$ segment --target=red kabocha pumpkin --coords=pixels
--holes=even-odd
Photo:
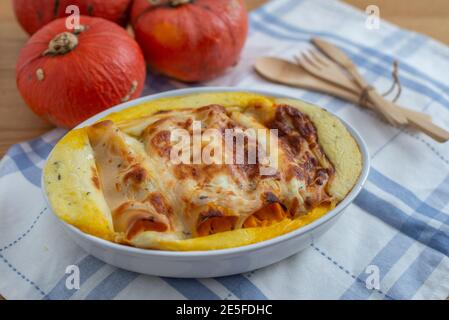
[[[135,33],[136,39],[140,45],[147,61],[154,69],[164,74],[183,81],[190,82],[208,80],[217,76],[226,69],[236,64],[247,37],[248,25],[248,16],[242,0],[163,0],[159,1],[135,0],[131,13],[131,22]]]
[[[99,18],[80,16],[80,29],[72,30],[66,29],[64,17],[48,24],[31,37],[20,53],[16,68],[17,76],[17,86],[25,101],[35,113],[54,124],[61,127],[71,128],[91,116],[112,106],[140,96],[146,78],[146,68],[144,58],[138,45],[125,29],[109,21]]]
[[[56,19],[70,15],[65,12],[68,5],[78,5],[81,15],[85,15],[99,17],[115,22],[123,26],[127,24],[129,10],[132,0],[13,0],[13,5],[15,14],[19,22],[25,31],[32,34],[48,23]]]

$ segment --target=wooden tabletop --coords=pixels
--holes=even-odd
[[[0,4],[0,122],[0,158],[12,144],[36,137],[52,128],[52,126],[34,115],[25,104],[16,88],[15,77],[15,63],[20,49],[29,37],[21,29],[14,17],[12,9],[11,0],[2,0]],[[433,0],[429,1],[417,0],[345,0],[349,3],[364,10],[368,4],[375,4],[379,6],[382,17],[400,25],[430,35],[449,45],[449,0]],[[248,8],[252,9],[266,2],[268,0],[246,0]]]

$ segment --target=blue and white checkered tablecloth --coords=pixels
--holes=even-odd
[[[358,65],[366,78],[382,91],[390,86],[391,63],[397,58],[400,63],[400,75],[404,90],[399,103],[431,114],[437,123],[449,129],[449,48],[422,35],[403,30],[385,22],[381,23],[379,30],[368,30],[365,26],[366,15],[340,2],[329,0],[275,0],[251,13],[251,31],[241,62],[224,76],[204,85],[239,86],[275,90],[309,101],[333,111],[350,123],[361,133],[368,144],[372,157],[372,170],[367,185],[333,228],[303,252],[272,266],[250,273],[215,279],[170,279],[142,275],[115,268],[86,254],[65,235],[47,209],[40,191],[40,177],[44,159],[64,132],[55,130],[35,140],[13,146],[0,163],[0,292],[8,299],[249,299],[309,299],[445,299],[449,294],[449,145],[438,144],[421,134],[391,127],[370,112],[331,97],[266,82],[253,72],[252,64],[258,55],[275,55],[291,59],[300,50],[310,46],[308,40],[315,35],[333,42],[345,50]],[[145,94],[181,87],[185,85],[160,77],[150,76]],[[69,290],[65,285],[67,265],[79,265],[81,280],[80,290]],[[378,289],[369,289],[365,282],[371,283],[378,269],[380,282]]]

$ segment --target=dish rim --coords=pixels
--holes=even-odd
[[[299,237],[323,225],[339,215],[348,205],[352,203],[363,187],[368,177],[370,169],[370,158],[368,148],[365,141],[357,131],[350,125],[333,112],[323,108],[341,121],[345,126],[355,140],[362,155],[362,170],[356,183],[352,189],[340,203],[334,208],[321,217],[306,225],[290,232],[270,239],[247,245],[223,249],[191,251],[176,251],[149,249],[128,246],[110,241],[85,233],[74,226],[69,224],[58,217],[54,211],[47,196],[44,181],[44,170],[42,170],[41,179],[41,189],[48,208],[62,225],[78,236],[88,241],[95,242],[95,245],[106,247],[105,249],[118,250],[128,255],[135,256],[143,255],[150,256],[156,256],[170,258],[188,258],[186,259],[209,257],[213,256],[218,257],[247,253],[263,249],[289,240],[296,237]],[[282,98],[293,99],[309,103],[291,95],[277,93],[269,90],[254,89],[243,87],[197,87],[193,88],[176,89],[149,95],[117,105],[101,112],[84,121],[71,130],[79,129],[92,124],[110,114],[116,112],[147,102],[162,98],[174,97],[192,94],[207,93],[229,92],[242,93],[251,93],[258,94],[274,98]],[[53,152],[55,147],[54,147],[45,160],[44,168]]]

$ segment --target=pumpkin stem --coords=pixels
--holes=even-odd
[[[59,55],[63,55],[70,52],[76,48],[78,44],[78,38],[75,34],[68,32],[62,32],[52,39],[49,43],[48,48],[43,54],[45,56],[50,55],[54,56]]]

